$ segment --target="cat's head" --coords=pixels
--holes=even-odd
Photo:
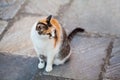
[[[52,15],[48,16],[47,18],[43,19],[42,19],[37,23],[36,27],[36,31],[37,31],[39,35],[48,35],[50,39],[51,38],[55,38],[56,36],[56,30],[54,26],[51,22],[52,18]]]

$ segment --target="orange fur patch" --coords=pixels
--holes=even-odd
[[[46,18],[44,18],[39,21],[40,22],[47,24],[46,23]]]
[[[56,29],[57,38],[54,39],[54,46],[55,48],[57,44],[60,40],[60,28],[61,30],[60,26],[61,27],[57,20],[52,18],[51,20],[51,24],[54,25],[54,26]]]
[[[52,18],[51,17],[51,22],[52,26],[54,26],[56,30],[57,38],[54,39],[54,46],[55,48],[57,44],[60,40],[60,28],[61,30],[60,26],[61,27],[59,23],[56,19]],[[46,18],[42,19],[41,18],[40,22],[47,24],[46,22]],[[51,32],[51,28],[53,27],[49,27],[49,29],[43,33],[50,33]]]

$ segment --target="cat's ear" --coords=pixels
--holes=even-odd
[[[52,15],[49,15],[46,20],[48,26],[52,26],[50,22],[52,17]]]

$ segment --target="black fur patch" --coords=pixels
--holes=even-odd
[[[68,56],[68,55],[70,52],[70,45],[68,40],[67,35],[63,27],[63,41],[61,42],[63,42],[60,49],[59,56],[59,57],[61,60]]]
[[[81,28],[77,28],[73,30],[68,36],[68,40],[71,41],[76,33],[80,32],[84,32],[85,30]]]
[[[46,20],[48,26],[51,27],[52,26],[50,22],[52,17],[52,15],[49,15]]]
[[[43,55],[38,56],[44,61],[46,61],[46,57]]]

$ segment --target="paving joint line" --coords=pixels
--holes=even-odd
[[[27,1],[26,0],[20,9],[17,14],[17,17],[21,17],[20,18],[28,16],[35,16],[33,17],[38,16],[43,16],[41,14],[37,13],[35,13],[23,12],[25,8],[25,6],[30,2]]]
[[[0,42],[8,30],[12,27],[15,22],[20,20],[22,18],[19,16],[17,16],[17,14],[11,19],[6,20],[8,23],[7,27],[5,29],[0,36]]]
[[[108,65],[110,65],[110,60],[113,47],[113,46],[115,39],[114,37],[109,44],[106,50],[106,56],[103,60],[104,62],[101,66],[101,71],[99,75],[99,79],[97,80],[103,80],[105,76],[106,70]]]
[[[72,4],[74,0],[70,0],[67,4],[61,5],[57,13],[57,14],[56,18],[60,20],[61,20],[61,19],[65,12],[69,9]]]
[[[88,37],[95,38],[107,38],[116,39],[120,39],[120,37],[116,35],[109,34],[105,33],[98,33],[100,32],[96,33],[94,31],[92,32],[87,32],[87,31],[83,33],[78,33],[77,35],[82,37],[86,37],[90,38]]]
[[[21,9],[19,11],[17,15],[18,17],[22,16],[20,17],[33,16],[35,17],[36,16],[43,16],[41,14],[37,13],[35,13],[23,12],[22,11],[28,3],[27,0],[23,5]],[[67,11],[70,5],[71,7],[71,5],[73,1],[74,0],[70,0],[67,4],[61,5],[57,13],[57,16],[53,16],[58,19],[62,17],[61,13],[62,15],[64,11],[65,13],[66,9]]]
[[[74,80],[76,79],[62,77],[58,76],[47,75],[43,75],[39,74],[40,69],[39,71],[38,69],[38,73],[35,73],[37,74],[33,77],[32,78],[31,80],[41,80],[39,79],[43,80],[45,78],[48,77],[54,78],[54,80]],[[46,80],[47,79],[45,79],[45,80]],[[50,80],[51,80],[51,79],[50,78]],[[43,78],[43,79],[42,79],[42,78]]]
[[[8,24],[4,31],[1,33],[0,37],[0,41],[1,41],[5,34],[8,30],[13,24],[13,19],[9,20]]]

